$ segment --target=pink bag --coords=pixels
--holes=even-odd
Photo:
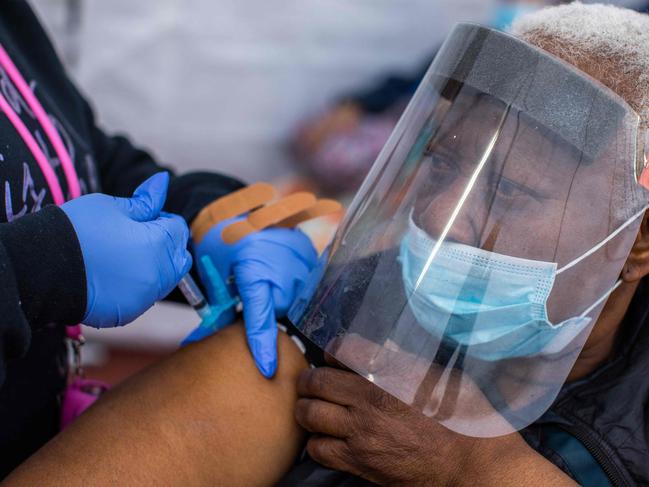
[[[107,390],[109,386],[103,382],[79,378],[75,378],[68,386],[63,394],[61,412],[60,425],[62,431],[87,409]]]
[[[109,385],[100,381],[85,379],[83,377],[83,371],[81,367],[81,348],[84,342],[80,325],[66,328],[66,335],[71,346],[73,362],[70,367],[71,371],[71,379],[67,387],[62,396],[60,424],[61,430],[65,429],[70,424],[87,409],[105,392],[109,389]]]

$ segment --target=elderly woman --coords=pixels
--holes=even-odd
[[[649,196],[643,146],[648,123],[649,20],[643,15],[612,7],[575,4],[538,12],[515,23],[513,37],[474,25],[458,25],[442,49],[376,169],[370,175],[337,238],[290,311],[288,332],[296,338],[280,335],[278,372],[272,383],[261,380],[247,356],[242,328],[236,325],[183,350],[116,389],[17,470],[7,481],[9,485],[105,483],[237,485],[545,485],[640,485],[649,483],[647,424],[647,275],[649,271]],[[310,369],[295,342],[327,352],[326,366]],[[309,433],[306,458],[298,456],[303,439],[298,423]]]

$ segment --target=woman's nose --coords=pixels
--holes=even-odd
[[[442,237],[446,231],[445,239],[472,246],[479,246],[480,242],[479,230],[481,227],[480,222],[486,212],[484,204],[480,204],[479,189],[474,187],[464,199],[463,197],[469,183],[468,178],[459,178],[437,194],[425,205],[415,221],[424,230],[432,237],[437,239]]]

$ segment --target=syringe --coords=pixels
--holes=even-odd
[[[234,319],[234,315],[223,315],[230,310],[236,310],[240,299],[231,296],[226,284],[208,255],[201,257],[200,261],[205,275],[204,277],[210,284],[213,294],[213,302],[209,303],[192,277],[188,274],[181,279],[178,286],[188,302],[201,318],[201,324],[182,342],[185,344],[200,340],[215,332]]]
[[[211,309],[204,295],[194,280],[188,273],[182,278],[178,284],[178,287],[194,310],[198,313],[202,320],[209,317],[211,313]]]

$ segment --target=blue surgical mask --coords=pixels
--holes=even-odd
[[[410,228],[401,245],[400,252],[403,279],[411,310],[420,325],[435,336],[446,338],[468,347],[467,353],[487,361],[560,352],[591,325],[592,319],[586,316],[598,306],[619,286],[619,282],[578,316],[553,324],[548,318],[547,301],[558,274],[572,267],[600,248],[640,215],[640,213],[596,246],[561,269],[557,269],[557,263],[524,259],[498,254],[463,244],[444,242],[435,250],[437,242],[410,220]],[[428,262],[432,251],[436,252],[435,257]]]
[[[512,23],[521,15],[532,12],[539,8],[528,4],[503,4],[498,6],[497,6],[493,14],[491,25],[495,28],[504,31],[508,30]]]

